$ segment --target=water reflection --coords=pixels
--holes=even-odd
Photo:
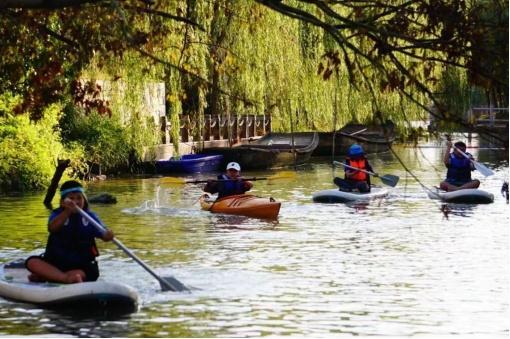
[[[190,205],[186,203],[186,207],[180,206],[173,207],[164,205],[161,198],[161,188],[158,184],[156,188],[155,197],[156,198],[142,202],[140,206],[122,209],[123,213],[134,215],[146,215],[155,214],[164,216],[175,217],[200,218],[207,218],[210,222],[212,226],[211,231],[216,231],[219,229],[229,230],[228,229],[250,230],[272,229],[278,224],[278,220],[268,220],[252,218],[238,215],[218,214],[212,214],[208,211],[201,210],[197,199]]]
[[[329,160],[317,159],[304,169],[299,170],[295,181],[256,182],[253,193],[264,197],[271,196],[282,202],[279,220],[275,223],[244,217],[208,213],[194,203],[201,194],[201,187],[194,185],[176,187],[166,186],[158,179],[114,180],[89,185],[90,194],[107,191],[117,197],[118,205],[92,207],[125,244],[162,276],[174,276],[187,285],[199,288],[190,294],[162,292],[156,280],[113,245],[99,242],[102,279],[126,283],[140,292],[140,311],[120,319],[55,319],[53,313],[0,299],[0,335],[60,335],[118,337],[206,337],[299,336],[326,337],[345,334],[362,335],[409,336],[420,334],[441,335],[508,335],[510,262],[509,257],[509,207],[500,192],[502,180],[508,177],[508,159],[500,159],[489,150],[477,149],[478,155],[497,175],[485,179],[475,172],[474,176],[482,181],[482,188],[496,195],[494,203],[485,205],[444,204],[428,198],[422,186],[406,173],[391,154],[369,157],[370,162],[381,172],[400,176],[399,185],[393,189],[387,199],[353,204],[315,204],[310,195],[319,190],[333,188],[333,170]],[[0,241],[0,261],[22,257],[45,246],[47,212],[42,206],[43,194],[20,197],[0,197],[0,220],[4,231]],[[442,148],[424,148],[418,153],[415,148],[397,148],[398,154],[425,186],[432,187],[443,179]],[[268,176],[263,172],[249,172],[246,176]]]
[[[211,217],[211,226],[210,232],[215,232],[219,230],[271,230],[275,228],[278,224],[278,220],[264,220],[252,218],[244,216],[234,215],[217,214]]]
[[[49,333],[52,337],[65,336],[88,337],[127,337],[130,331],[126,326],[130,317],[129,315],[119,316],[108,314],[101,314],[92,310],[89,314],[72,312],[70,309],[66,313],[36,308],[32,305],[11,303],[3,306],[0,312],[0,327],[3,333],[11,333],[18,336],[31,335],[47,336]]]

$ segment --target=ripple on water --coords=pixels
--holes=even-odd
[[[446,214],[440,202],[429,199],[421,186],[409,178],[392,157],[382,157],[373,162],[386,173],[399,175],[402,179],[386,199],[360,204],[316,204],[310,199],[313,192],[332,187],[330,165],[318,163],[298,172],[298,179],[273,185],[257,182],[255,194],[274,197],[283,203],[277,223],[243,217],[209,214],[194,203],[200,194],[200,187],[165,188],[155,179],[101,182],[101,190],[114,189],[119,202],[116,206],[93,206],[124,243],[161,276],[172,276],[195,289],[190,293],[162,292],[156,280],[113,245],[99,242],[102,279],[126,283],[139,291],[142,303],[139,312],[117,322],[109,321],[82,322],[59,318],[46,311],[32,313],[12,310],[29,308],[1,300],[2,334],[68,334],[78,336],[152,337],[238,337],[287,335],[321,337],[346,334],[399,336],[457,334],[463,337],[467,335],[508,335],[510,262],[509,257],[509,208],[500,195],[501,179],[508,170],[508,165],[496,166],[498,178],[481,178],[483,187],[495,195],[495,203],[487,205],[449,205]],[[44,210],[40,209],[42,198],[16,201],[0,198],[1,220],[5,231],[0,241],[0,259],[7,260],[25,256],[33,250],[43,247],[46,235]],[[416,159],[416,152],[403,150],[399,153],[427,187],[435,186],[442,177]],[[441,169],[441,151],[428,160]],[[37,322],[56,325],[37,329],[32,325]],[[19,210],[37,210],[25,215]]]

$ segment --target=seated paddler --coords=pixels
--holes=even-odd
[[[240,173],[241,171],[241,166],[236,162],[229,162],[226,168],[226,173],[219,175],[216,180],[209,180],[204,188],[205,192],[212,194],[218,193],[218,199],[220,199],[227,196],[243,194],[251,189],[253,186],[252,182],[243,179]]]
[[[445,191],[454,191],[462,189],[478,188],[480,184],[479,180],[473,180],[471,177],[471,173],[475,168],[473,162],[470,160],[474,160],[472,155],[466,152],[466,143],[459,141],[454,144],[455,147],[452,147],[452,142],[448,140],[443,160],[445,165],[447,168],[446,180],[440,183],[440,188]],[[466,158],[462,153],[466,154],[470,158]]]
[[[99,238],[105,241],[111,241],[114,236],[111,230],[99,231],[84,217],[78,212],[77,207],[81,208],[93,219],[101,225],[101,222],[96,214],[89,210],[88,202],[82,185],[72,179],[62,184],[61,191],[60,207],[52,211],[48,221],[47,229],[49,233],[45,252],[41,255],[31,256],[25,262],[26,267],[31,273],[28,277],[30,281],[39,282],[47,281],[61,283],[79,283],[85,281],[94,281],[98,279],[99,275],[98,263],[96,259],[99,253],[94,239]]]
[[[340,190],[349,192],[354,191],[358,191],[362,193],[366,193],[370,192],[371,183],[370,182],[370,177],[367,173],[359,171],[355,169],[344,167],[344,178],[335,177],[334,182],[339,188]],[[349,166],[367,171],[374,172],[366,157],[362,146],[353,143],[348,150],[347,156],[344,163]]]

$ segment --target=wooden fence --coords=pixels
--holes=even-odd
[[[272,127],[270,115],[213,115],[209,114],[203,116],[203,119],[194,119],[189,115],[180,115],[179,138],[178,142],[193,142],[223,140],[229,140],[231,144],[238,142],[244,139],[262,136],[270,132]],[[169,122],[164,116],[162,119],[162,129],[165,133],[163,143],[168,144],[174,142],[169,135],[172,128],[170,120]]]
[[[479,107],[472,107],[467,113],[467,121],[474,127],[504,128],[508,128],[509,116],[509,108]]]

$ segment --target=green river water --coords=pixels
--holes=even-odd
[[[88,185],[88,195],[107,191],[118,198],[117,205],[91,205],[121,241],[161,275],[173,275],[181,281],[196,288],[191,294],[161,292],[158,282],[111,243],[99,242],[101,279],[126,283],[138,291],[141,302],[138,312],[117,318],[101,317],[79,317],[0,299],[0,335],[107,337],[245,337],[274,336],[327,337],[341,335],[452,335],[509,336],[509,206],[499,192],[503,181],[508,179],[508,155],[501,150],[474,148],[468,150],[497,173],[487,179],[474,171],[474,176],[482,181],[481,188],[495,194],[495,203],[486,205],[448,205],[448,216],[441,212],[441,203],[428,198],[421,185],[409,176],[391,153],[368,156],[378,173],[399,175],[401,179],[388,198],[364,204],[316,204],[311,201],[312,192],[333,187],[332,180],[334,174],[329,159],[316,159],[297,171],[295,180],[256,181],[253,194],[273,197],[283,203],[278,223],[235,216],[213,215],[200,209],[196,202],[202,187],[198,185],[174,186],[166,185],[158,178],[113,179]],[[44,192],[18,196],[0,196],[0,223],[3,227],[0,242],[0,263],[42,252],[47,238],[46,224],[49,213],[42,204]],[[441,160],[443,150],[430,143],[421,148],[395,147],[397,154],[425,186],[430,187],[438,184],[446,172]],[[243,172],[247,176],[268,176],[278,172]],[[206,174],[192,178],[208,178]]]

